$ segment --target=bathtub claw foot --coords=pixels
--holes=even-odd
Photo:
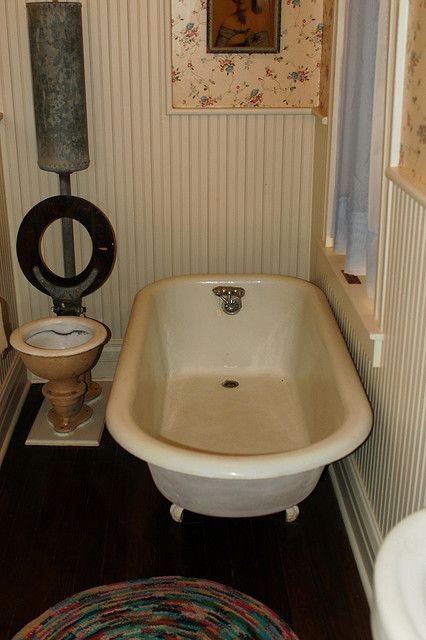
[[[180,506],[173,503],[170,507],[170,514],[172,518],[175,522],[182,523],[183,519],[184,508],[180,507]]]
[[[294,522],[298,517],[299,513],[299,507],[295,505],[285,510],[285,521],[288,523]]]

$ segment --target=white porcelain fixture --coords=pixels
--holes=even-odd
[[[107,427],[118,443],[131,453],[148,462],[154,481],[161,492],[178,507],[209,515],[236,517],[266,514],[288,509],[303,499],[313,490],[325,465],[350,453],[368,436],[372,421],[371,410],[343,340],[324,296],[317,287],[300,279],[281,276],[188,276],[166,279],[145,287],[135,298],[107,409]],[[240,309],[234,316],[224,312],[222,301],[212,290],[220,285],[244,288]]]
[[[380,550],[376,561],[374,575],[374,599],[372,611],[372,626],[374,640],[426,640],[426,509],[411,515],[399,523],[387,536]]]
[[[83,403],[88,386],[82,375],[87,373],[95,364],[107,339],[107,332],[105,327],[97,321],[80,316],[60,316],[41,319],[24,324],[13,331],[10,338],[11,345],[16,349],[27,368],[36,375],[49,381],[43,386],[43,394],[53,405],[47,417],[58,433],[69,433],[92,416],[92,409]]]

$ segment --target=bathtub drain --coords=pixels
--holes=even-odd
[[[228,388],[235,388],[239,386],[239,382],[235,380],[226,380],[221,383],[223,387]]]

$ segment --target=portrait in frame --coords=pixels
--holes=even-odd
[[[207,52],[212,53],[276,53],[280,51],[281,0],[207,0]]]

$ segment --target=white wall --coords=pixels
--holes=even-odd
[[[363,349],[349,317],[344,313],[328,280],[328,272],[321,269],[321,262],[316,262],[313,280],[325,291],[334,310],[371,403],[374,415],[374,424],[370,438],[353,456],[335,466],[354,544],[358,549],[360,568],[367,586],[371,581],[374,560],[383,538],[395,524],[407,515],[426,506],[426,284],[426,210],[397,185],[391,184],[389,211],[390,215],[387,228],[387,255],[385,297],[382,321],[384,334],[382,361],[380,368],[373,368]]]
[[[113,274],[104,286],[86,300],[89,314],[110,326],[114,340],[122,339],[134,293],[152,280],[175,274],[210,272],[271,272],[309,277],[311,194],[315,116],[307,115],[166,115],[166,39],[168,35],[163,1],[84,0],[83,15],[91,166],[73,177],[73,193],[90,199],[108,215],[117,233],[118,258]],[[58,193],[57,177],[38,170],[37,166],[25,0],[0,0],[0,22],[3,26],[0,47],[1,76],[0,101],[5,117],[1,133],[4,150],[5,175],[12,247],[23,215],[42,198]],[[48,314],[50,301],[27,283],[14,262],[20,322]],[[47,259],[54,264],[60,261],[60,243],[52,241],[47,249]],[[83,262],[88,246],[78,250],[78,261]]]
[[[371,596],[371,584],[374,561],[383,539],[393,526],[407,515],[426,506],[426,189],[403,178],[399,169],[388,169],[388,178],[383,174],[383,208],[381,212],[381,245],[377,297],[380,323],[384,334],[381,367],[374,368],[363,346],[364,342],[357,331],[357,325],[346,304],[319,246],[325,242],[325,228],[327,209],[323,177],[325,168],[324,131],[317,132],[316,144],[313,200],[323,205],[313,207],[311,278],[325,291],[345,338],[371,403],[374,415],[374,422],[370,439],[351,456],[334,466],[334,478],[352,544],[367,594]],[[387,139],[399,133],[400,122],[396,121],[392,132],[389,124]],[[393,103],[393,88],[389,86],[388,109],[390,115]]]

